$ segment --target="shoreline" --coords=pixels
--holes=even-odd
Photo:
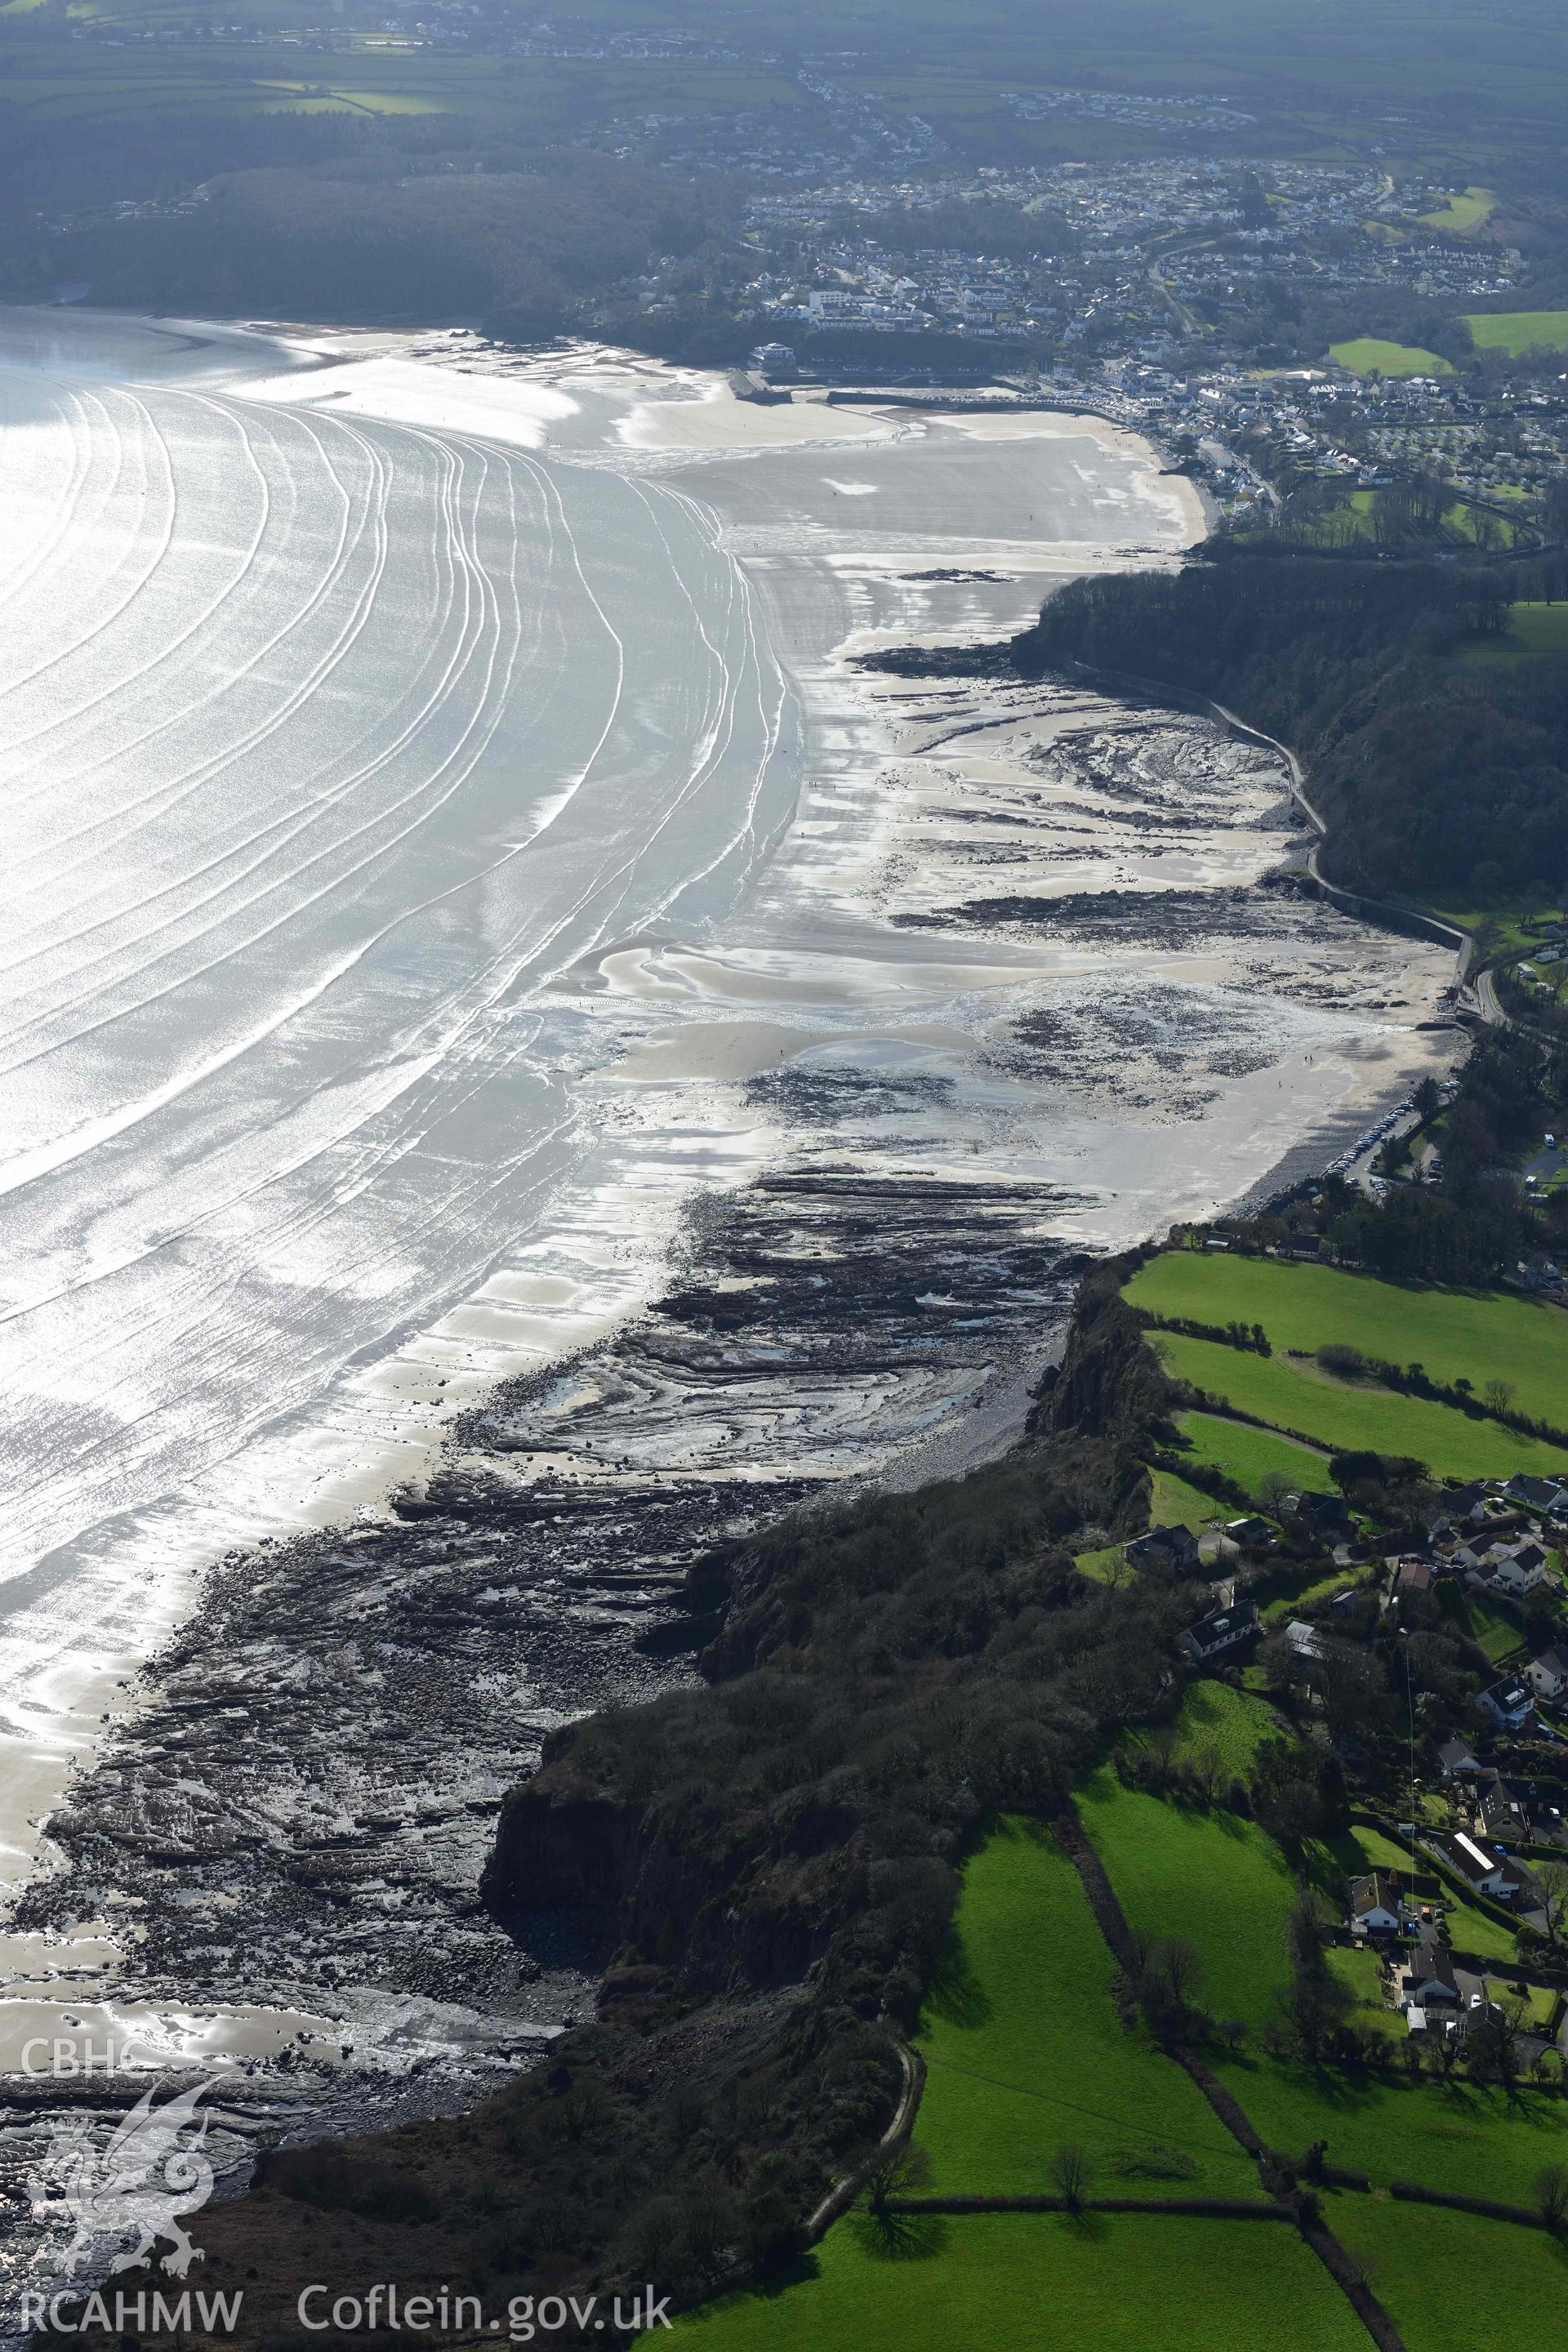
[[[1116,971],[1157,997],[1139,1055],[1154,1070],[1163,1021],[1185,1017],[1254,952],[1208,941],[1200,905],[1152,947],[1134,943],[1138,892],[1107,931],[963,919],[961,889],[1001,857],[1016,871],[1023,793],[1049,866],[1085,806],[1141,812],[1119,857],[1194,828],[1162,797],[1195,756],[1211,800],[1234,789],[1200,753],[1105,703],[1039,713],[1049,739],[1029,748],[1026,714],[971,713],[963,808],[929,834],[955,740],[929,698],[869,691],[844,666],[864,641],[894,637],[922,574],[857,520],[853,547],[826,556],[847,614],[867,614],[797,686],[817,728],[786,848],[767,872],[762,928],[719,957],[665,940],[605,961],[595,986],[702,1003],[703,1018],[666,1032],[646,1021],[632,1060],[599,1072],[599,1099],[669,1094],[665,1126],[715,1115],[714,1085],[734,1089],[725,1118],[783,1164],[713,1192],[693,1183],[658,1303],[477,1402],[400,1513],[232,1556],[205,1573],[201,1604],[142,1673],[135,1723],[121,1720],[51,1824],[72,1868],[33,1883],[23,1913],[41,1937],[64,1906],[94,1927],[90,1895],[151,1863],[186,1898],[236,1870],[247,1952],[226,1962],[224,1907],[143,1899],[141,1938],[103,1983],[119,2002],[133,1984],[185,2008],[234,2009],[241,1982],[269,2013],[344,2027],[361,2093],[321,2071],[305,2103],[460,2096],[575,2011],[585,1987],[572,1954],[523,1955],[489,1927],[467,1924],[500,1790],[527,1773],[549,1728],[592,1706],[634,1699],[684,1670],[658,1654],[673,1581],[694,1553],[792,1503],[890,1477],[911,1485],[1005,1451],[1068,1309],[1068,1265],[1137,1225],[1136,1198],[1111,1213],[1073,1175],[1130,1131],[1102,1072],[1128,1055],[1111,1038],[1072,1048],[1065,1128],[1059,1055],[1011,1041],[1019,1003],[1069,984],[1071,1021]],[[433,1714],[422,1733],[349,1676],[340,1763],[374,1777],[399,1748],[407,1769],[356,1803],[351,1788],[287,1835],[256,1806],[289,1782],[353,1643],[369,1566]],[[963,637],[1079,566],[1079,549],[1047,544],[994,594],[984,541],[964,549],[944,642]],[[378,1989],[349,1983],[366,1937],[334,1940],[346,1889],[371,1885],[377,1941],[404,1914],[416,1921],[403,1975]],[[931,940],[885,919],[911,879],[952,886]],[[257,1975],[258,1847],[275,1847],[278,1942]],[[752,525],[720,520],[731,551],[770,588],[785,575]],[[419,1820],[418,1790],[450,1787],[459,1754],[481,1777],[436,1820]],[[775,929],[781,902],[816,904],[820,919],[781,961]],[[241,1766],[224,1746],[238,1708],[274,1745]],[[828,1264],[854,1314],[826,1318],[811,1265]],[[315,1642],[324,1678],[305,1706],[288,1676]],[[453,1718],[441,1714],[457,1656],[478,1680]],[[1037,761],[1074,761],[1089,765],[1041,796]],[[758,1275],[757,1202],[783,1241]],[[185,1959],[197,1924],[211,1941],[200,1990]],[[854,963],[868,952],[862,905],[878,912],[880,964]],[[1158,1118],[1148,1129],[1152,1171],[1171,1148]],[[914,1277],[888,1244],[902,1216]],[[962,1019],[922,1017],[921,999],[952,1003]],[[1030,1138],[1062,1130],[1055,1165]]]
[[[331,2021],[374,2071],[362,2086],[371,2100],[454,2095],[453,2074],[510,2066],[530,2038],[574,2018],[587,1991],[580,1964],[523,1963],[501,1932],[465,1928],[468,1963],[451,1948],[452,1894],[478,1884],[500,1791],[532,1769],[544,1733],[579,1713],[649,1696],[684,1670],[658,1655],[673,1583],[703,1549],[794,1507],[881,1484],[906,1489],[998,1457],[1018,1436],[1040,1371],[1058,1351],[1083,1253],[1070,1229],[1083,1197],[992,1171],[966,1190],[931,1178],[918,1260],[962,1258],[963,1296],[945,1313],[903,1288],[889,1227],[921,1195],[907,1169],[888,1179],[842,1174],[837,1116],[826,1164],[814,1175],[810,1151],[689,1207],[660,1302],[587,1347],[494,1391],[447,1440],[444,1463],[385,1524],[306,1535],[210,1571],[200,1607],[146,1672],[149,1705],[113,1741],[120,1771],[110,1802],[90,1780],[52,1827],[73,1858],[71,1878],[38,1886],[37,1924],[75,1889],[81,1901],[133,1851],[160,1853],[176,1902],[158,1918],[144,1906],[135,1980],[149,2000],[192,1998],[191,1979],[169,1972],[189,1942],[192,1902],[217,1863],[252,1843],[255,1794],[267,1777],[247,1748],[229,1756],[178,1727],[237,1705],[283,1763],[319,1741],[324,1693],[314,1680],[302,1716],[289,1714],[300,1637],[278,1638],[303,1617],[330,1654],[359,1620],[367,1580],[399,1616],[392,1638],[403,1654],[434,1574],[442,1591],[435,1622],[480,1636],[472,1672],[495,1674],[497,1641],[527,1666],[521,1727],[495,1691],[440,1735],[437,1755],[415,1748],[395,1795],[382,1788],[356,1829],[346,1790],[321,1858],[286,1848],[276,1894],[314,1938],[310,1971],[294,1981],[276,1967],[214,1976],[195,2005],[256,2005]],[[438,1940],[438,1976],[470,1997],[430,2013],[426,1964],[384,1995],[346,1997],[351,1947],[323,1972],[332,1918],[310,1890],[351,1883],[369,1854],[376,1884],[414,1898]],[[813,1276],[793,1291],[794,1325],[779,1322],[781,1269],[805,1262],[862,1268],[851,1312],[824,1313]],[[349,1773],[367,1769],[389,1726],[359,1702],[340,1757]],[[421,1823],[418,1790],[453,1787],[456,1755],[479,1761],[486,1784]],[[205,1830],[167,1811],[160,1788],[188,1784],[194,1765],[204,1781]],[[907,1390],[903,1441],[863,1455],[900,1383]],[[768,1199],[789,1238],[781,1256],[759,1255],[758,1203]],[[426,1647],[425,1681],[454,1679],[451,1638]],[[506,1545],[502,1627],[479,1613],[499,1578],[495,1543]],[[243,1910],[247,1955],[261,1915],[253,1872]],[[992,1285],[978,1339],[960,1337],[973,1317],[975,1281]],[[771,1058],[741,1063],[751,1087],[778,1084]],[[964,730],[973,744],[1016,723],[994,716]],[[412,2067],[377,2049],[388,2028]],[[409,2001],[425,2002],[424,2032],[410,2034]],[[996,1380],[997,1360],[1023,1356],[1026,1366]],[[606,1082],[648,1084],[648,1074],[610,1071]],[[852,1081],[849,1095],[875,1093],[875,1074]]]

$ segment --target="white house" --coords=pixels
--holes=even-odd
[[[1540,1545],[1531,1540],[1504,1551],[1492,1567],[1488,1580],[1494,1591],[1511,1596],[1523,1596],[1534,1591],[1548,1581],[1548,1557]]]
[[[1396,1933],[1402,1923],[1399,1892],[1394,1881],[1386,1873],[1376,1871],[1367,1875],[1352,1878],[1350,1884],[1349,1925],[1354,1935]]]
[[[1568,1688],[1568,1651],[1563,1644],[1553,1644],[1531,1662],[1524,1669],[1524,1675],[1539,1700],[1557,1701]]]
[[[1473,1890],[1502,1902],[1512,1902],[1528,1895],[1532,1885],[1527,1872],[1497,1848],[1466,1832],[1435,1834],[1430,1843]]]
[[[1450,1957],[1435,1935],[1423,1937],[1405,1974],[1403,1998],[1407,2003],[1426,2008],[1438,2005],[1456,2006],[1459,2000],[1459,1990]]]

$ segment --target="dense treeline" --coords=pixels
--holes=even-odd
[[[0,99],[0,226],[14,236],[42,216],[65,216],[108,206],[119,201],[166,201],[186,196],[193,188],[219,174],[267,166],[307,168],[337,158],[384,157],[417,170],[423,158],[461,147],[463,128],[448,117],[411,115],[371,118],[345,113],[161,111],[106,120],[95,115],[36,117],[24,107]]]
[[[1320,1235],[1335,1256],[1386,1278],[1485,1287],[1512,1276],[1519,1264],[1538,1253],[1559,1257],[1568,1249],[1568,1193],[1526,1192],[1513,1164],[1548,1125],[1568,1123],[1568,1055],[1528,1036],[1490,1028],[1478,1036],[1462,1073],[1459,1095],[1441,1118],[1444,1174],[1440,1184],[1394,1185],[1379,1202],[1337,1178],[1326,1178],[1276,1211],[1266,1212],[1236,1230],[1236,1246],[1287,1246],[1308,1233]]]
[[[1031,673],[1080,660],[1211,695],[1293,742],[1311,768],[1313,797],[1331,827],[1321,866],[1330,878],[1365,891],[1481,897],[1538,886],[1553,892],[1568,882],[1568,671],[1562,663],[1472,664],[1453,657],[1460,640],[1497,631],[1511,597],[1529,593],[1534,583],[1483,567],[1238,554],[1190,565],[1182,573],[1075,581],[1047,604],[1036,627],[1015,644],[1015,659]]]
[[[497,332],[528,340],[596,322],[606,300],[636,321],[635,278],[656,261],[691,259],[697,287],[733,267],[734,202],[723,178],[706,174],[702,184],[583,149],[508,140],[453,116],[363,118],[279,113],[245,118],[179,114],[148,121],[36,122],[0,104],[0,291],[16,298],[63,281],[87,284],[96,300],[130,306],[305,317],[423,320],[477,314]],[[189,200],[184,210],[111,217],[112,202]]]

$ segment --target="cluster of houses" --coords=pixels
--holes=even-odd
[[[905,173],[897,149],[913,119],[849,119],[838,90],[803,73],[808,109],[771,109],[768,138],[750,116],[728,123],[736,168],[796,184],[752,197],[746,225],[758,271],[738,293],[736,317],[786,342],[811,332],[814,368],[824,368],[824,336],[837,329],[960,337],[1067,406],[1084,406],[1154,435],[1168,453],[1242,517],[1277,510],[1283,481],[1313,475],[1363,488],[1435,474],[1484,505],[1475,527],[1500,530],[1515,495],[1542,493],[1568,463],[1568,387],[1531,377],[1478,381],[1439,361],[1429,374],[1365,376],[1315,352],[1310,364],[1259,364],[1277,332],[1267,296],[1280,281],[1370,303],[1396,286],[1458,312],[1517,287],[1524,267],[1517,250],[1441,233],[1442,193],[1377,171],[1269,163],[1267,168],[1197,156],[1102,164],[1007,165]],[[986,219],[1003,206],[1046,215],[1040,253],[987,250]],[[1118,94],[1013,93],[1016,110],[1116,110]],[[680,126],[721,162],[724,118],[685,117]],[[916,247],[909,236],[910,215],[941,205],[944,237]],[[837,168],[812,176],[826,125],[844,134]],[[639,283],[639,300],[656,310],[669,299],[660,270]],[[973,244],[951,242],[953,213],[966,206],[975,218]],[[805,140],[793,169],[774,161],[767,141]]]
[[[1505,1482],[1479,1482],[1443,1496],[1425,1552],[1392,1559],[1384,1605],[1396,1607],[1405,1596],[1430,1594],[1446,1578],[1516,1604],[1560,1593],[1563,1580],[1556,1563],[1558,1547],[1568,1539],[1568,1486],[1521,1474]],[[1551,1639],[1476,1696],[1472,1706],[1481,1728],[1514,1737],[1568,1725],[1568,1638]],[[1455,1738],[1438,1751],[1444,1780],[1479,1781],[1477,1825],[1489,1833],[1527,1834],[1541,1842],[1568,1844],[1556,1807],[1531,1789],[1521,1792],[1477,1760],[1464,1741]],[[1200,1667],[1237,1663],[1266,1631],[1259,1609],[1242,1591],[1235,1591],[1185,1631],[1181,1643],[1189,1662]],[[1280,1517],[1348,1564],[1363,1551],[1353,1516],[1339,1496],[1307,1494],[1284,1498]],[[1157,1526],[1126,1548],[1128,1561],[1142,1569],[1191,1573],[1200,1566],[1200,1543],[1184,1527]],[[1219,1547],[1228,1557],[1257,1559],[1277,1548],[1279,1539],[1268,1520],[1248,1516],[1226,1525]],[[1281,1628],[1288,1649],[1305,1675],[1327,1654],[1323,1633],[1315,1624],[1295,1620]],[[1364,1584],[1341,1592],[1336,1604],[1351,1605]]]
[[[1467,1966],[1440,1937],[1430,1903],[1405,1892],[1391,1872],[1376,1870],[1350,1882],[1346,1925],[1354,1938],[1388,1947],[1383,1979],[1388,2003],[1404,2013],[1411,2034],[1448,2033],[1461,2042],[1499,2010],[1484,1972]],[[1428,1838],[1427,1846],[1471,1890],[1521,1910],[1529,1908],[1535,1891],[1529,1872],[1487,1841],[1463,1833]],[[1542,2035],[1526,2036],[1525,2058],[1547,2046]]]
[[[1558,1545],[1568,1539],[1568,1486],[1521,1473],[1505,1483],[1480,1482],[1444,1497],[1440,1515],[1432,1523],[1430,1558],[1402,1560],[1395,1571],[1394,1591],[1428,1590],[1444,1576],[1457,1576],[1468,1589],[1518,1603],[1561,1593],[1563,1581],[1555,1562]],[[1478,1711],[1491,1729],[1516,1734],[1527,1729],[1542,1709],[1554,1709],[1568,1699],[1568,1639],[1548,1643],[1516,1671],[1503,1675],[1478,1696]]]
[[[1453,1801],[1448,1827],[1401,1825],[1413,1849],[1407,1876],[1377,1868],[1350,1882],[1345,1927],[1352,1938],[1384,1948],[1384,1994],[1414,2034],[1461,2045],[1483,2025],[1508,2036],[1526,2066],[1552,2045],[1542,2032],[1521,2031],[1515,2003],[1505,2013],[1481,1964],[1467,1964],[1462,1926],[1453,1928],[1458,1952],[1446,1941],[1441,1885],[1542,1930],[1547,1890],[1536,1869],[1554,1853],[1568,1861],[1568,1784],[1515,1769],[1513,1750],[1499,1749],[1499,1763],[1481,1760],[1490,1750],[1479,1734],[1528,1730],[1539,1710],[1562,1705],[1568,1718],[1568,1633],[1539,1649],[1517,1673],[1503,1675],[1475,1702],[1480,1755],[1456,1731],[1437,1747],[1437,1768]],[[1568,1537],[1568,1486],[1523,1475],[1447,1492],[1433,1518],[1426,1554],[1394,1561],[1384,1607],[1447,1578],[1517,1601],[1557,1586],[1556,1549]],[[1266,1630],[1257,1601],[1229,1586],[1194,1582],[1212,1604],[1181,1638],[1187,1660],[1198,1668],[1222,1668],[1245,1661]],[[1339,1496],[1300,1495],[1283,1499],[1279,1516],[1348,1559],[1363,1550],[1353,1516]],[[1147,1572],[1215,1572],[1186,1528],[1158,1525],[1126,1548],[1128,1560]],[[1279,1546],[1276,1527],[1256,1516],[1229,1523],[1220,1547],[1206,1538],[1202,1550],[1222,1549],[1227,1561],[1257,1560]],[[1308,1678],[1333,1647],[1327,1626],[1297,1619],[1279,1627],[1285,1650]],[[1343,1599],[1373,1591],[1368,1576]]]
[[[1413,182],[1396,188],[1381,172],[1269,163],[1268,203],[1249,165],[1189,155],[1157,161],[923,173],[918,180],[864,171],[865,138],[848,142],[857,169],[832,173],[805,199],[797,189],[756,196],[748,208],[748,239],[765,265],[742,291],[737,315],[775,327],[915,329],[1055,346],[1054,384],[1146,425],[1186,432],[1226,488],[1258,498],[1268,490],[1243,452],[1218,446],[1215,435],[1279,433],[1297,465],[1361,477],[1365,461],[1340,446],[1331,410],[1356,407],[1362,435],[1394,434],[1380,457],[1422,469],[1450,456],[1456,431],[1473,433],[1478,463],[1492,454],[1487,405],[1458,414],[1470,396],[1453,376],[1367,383],[1335,367],[1260,372],[1252,342],[1263,286],[1282,277],[1351,297],[1395,285],[1461,306],[1506,290],[1521,265],[1517,253],[1415,233],[1435,192]],[[1040,212],[1069,230],[1069,250],[1025,255],[987,251],[986,206],[997,204]],[[910,249],[908,215],[940,205],[949,223],[956,204],[974,206],[974,245]],[[1062,91],[1009,94],[1018,112],[1114,111],[1131,99]],[[808,145],[844,94],[800,78],[814,104],[793,127]],[[737,168],[759,171],[759,125],[736,118]],[[1213,346],[1213,359],[1194,373],[1189,363],[1194,337]],[[1233,130],[1247,119],[1227,107],[1207,128]],[[883,246],[879,220],[898,214],[900,234]],[[1189,367],[1178,373],[1165,364],[1187,349]],[[890,123],[879,121],[875,133],[886,148]]]

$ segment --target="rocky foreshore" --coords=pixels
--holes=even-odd
[[[120,1957],[71,1968],[73,1997],[213,2020],[247,2006],[286,2046],[258,2058],[237,2049],[222,2091],[233,2168],[260,2137],[311,2138],[472,2106],[594,2010],[608,1916],[585,1849],[582,1900],[529,1909],[506,1873],[485,1881],[503,1802],[569,1722],[689,1685],[721,1593],[689,1572],[786,1513],[873,1482],[902,1490],[998,1457],[1022,1429],[1041,1370],[1060,1346],[1078,1274],[1100,1250],[1243,1189],[1289,1149],[1327,1158],[1408,1062],[1439,957],[1365,934],[1341,914],[1259,887],[1290,819],[1274,761],[1190,717],[1156,719],[1068,688],[903,706],[904,749],[879,780],[879,832],[849,886],[898,933],[946,931],[941,961],[888,962],[870,1016],[825,1021],[811,965],[760,958],[705,1009],[713,1037],[746,1045],[733,1075],[700,1076],[702,1028],[680,1030],[678,1075],[629,1062],[606,1086],[673,1085],[678,1116],[753,1130],[762,1175],[689,1206],[656,1302],[597,1345],[494,1393],[454,1429],[432,1471],[372,1517],[225,1557],[47,1826],[58,1866],[32,1884],[14,1924],[41,1938],[109,1920]],[[26,2099],[1,2112],[0,2176],[23,2168],[46,2116]],[[813,834],[838,887],[832,826]]]
[[[478,1900],[502,1793],[531,1771],[548,1732],[585,1710],[640,1699],[683,1678],[705,1627],[677,1603],[697,1557],[868,1469],[932,1426],[986,1423],[988,1404],[1004,1393],[1014,1416],[1066,1310],[1073,1256],[1051,1226],[1062,1201],[1045,1187],[884,1180],[850,1168],[801,1167],[700,1205],[688,1233],[685,1271],[651,1311],[601,1348],[498,1396],[456,1433],[439,1472],[395,1499],[390,1519],[229,1557],[209,1577],[197,1612],[147,1674],[148,1702],[50,1823],[67,1866],[31,1890],[23,1925],[98,1914],[114,1895],[133,1896],[136,1938],[116,1990],[199,2003],[281,2003],[342,2021],[342,2053],[474,2063],[509,2056],[579,2010],[593,1951],[557,1919],[500,1927]]]

